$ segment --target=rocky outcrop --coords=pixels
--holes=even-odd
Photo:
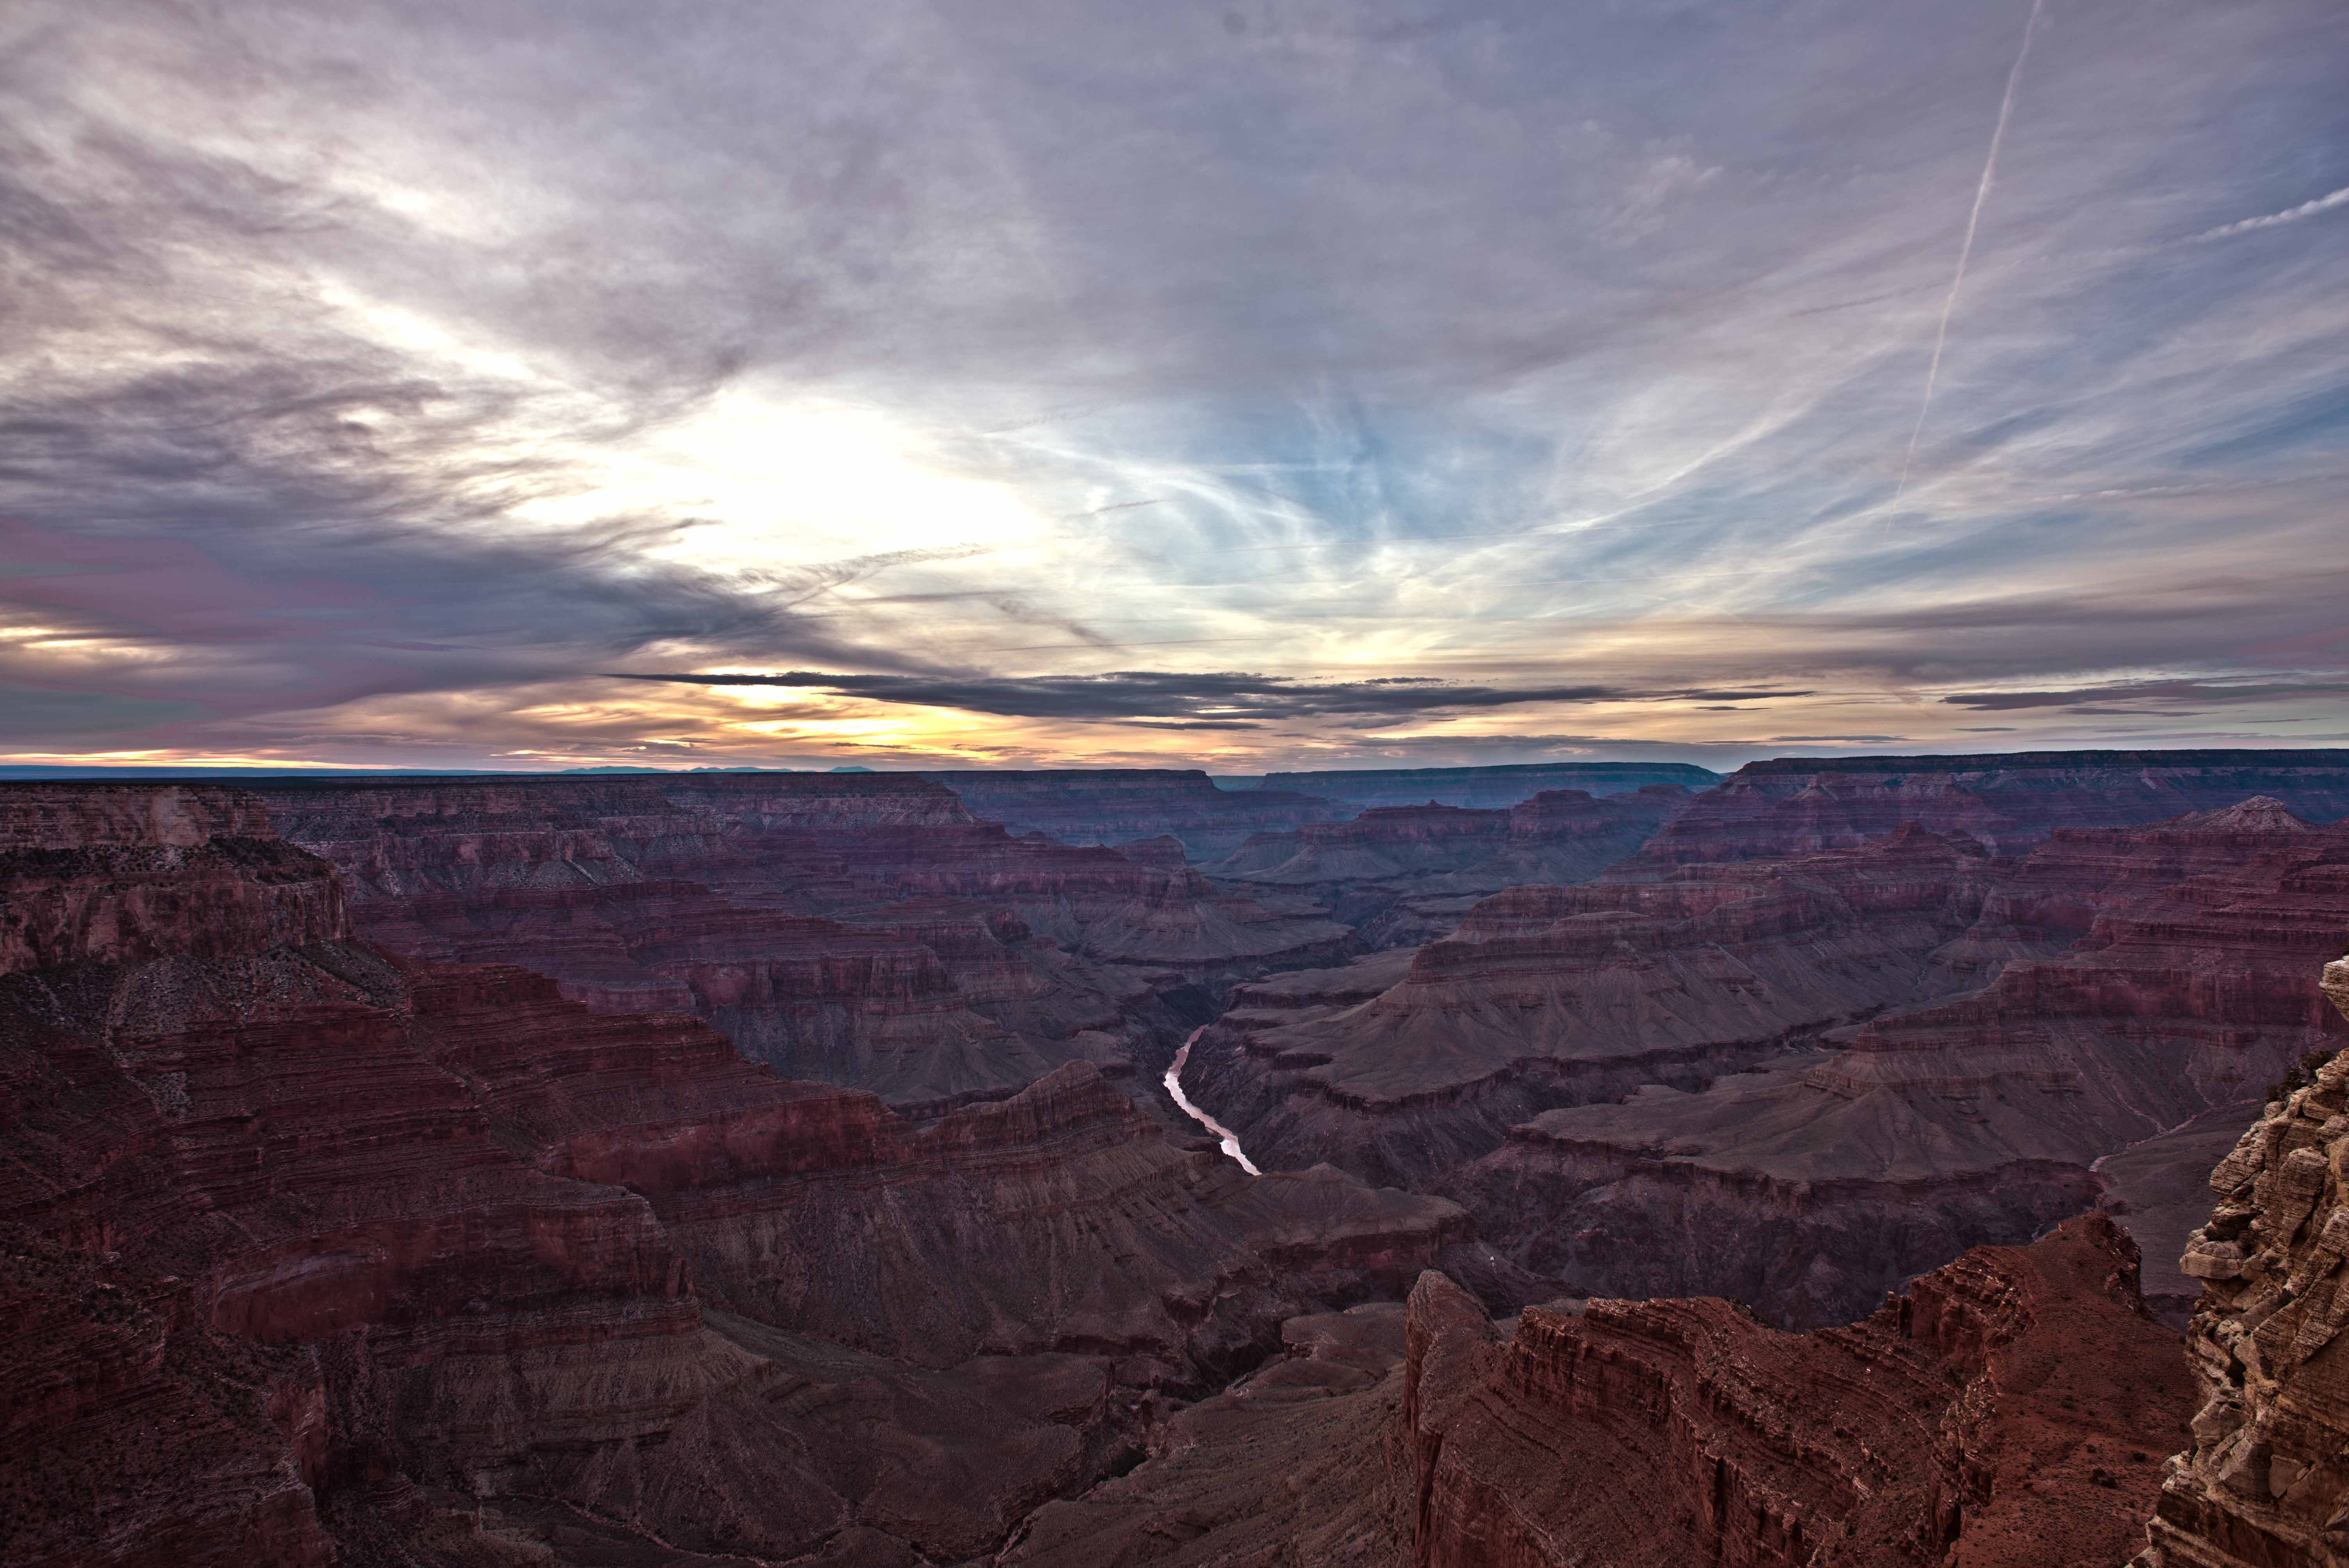
[[[2201,1403],[2191,1423],[2191,1447],[2171,1460],[2138,1568],[2264,1568],[2349,1562],[2349,1422],[2340,1397],[2349,1312],[2349,1060],[2336,1055],[2315,1068],[2314,1081],[2277,1098],[2209,1177],[2219,1203],[2192,1238],[2179,1266],[2204,1285],[2187,1336],[2188,1358]],[[2349,1013],[2349,961],[2336,961],[2324,970],[2324,988],[2335,1006]]]
[[[1691,868],[1663,882],[1518,887],[1479,903],[1454,937],[1419,949],[1400,982],[1366,1002],[1340,990],[1323,1006],[1263,1006],[1272,993],[1250,989],[1193,1047],[1184,1081],[1193,1099],[1239,1135],[1254,1160],[1269,1170],[1327,1161],[1372,1181],[1418,1186],[1497,1147],[1506,1130],[1556,1106],[1603,1105],[1649,1084],[1699,1087],[1820,1032],[1894,1004],[1979,983],[1973,958],[1941,952],[1975,923],[1995,868],[1966,840],[1907,830],[1871,846],[1787,861]]]
[[[2256,1093],[2306,1052],[2337,1045],[2344,1032],[2313,983],[2319,960],[2349,923],[2349,837],[2254,805],[2157,827],[2067,835],[2044,848],[1984,905],[1983,928],[1952,950],[2007,950],[2022,936],[2091,919],[2091,931],[2063,956],[2011,962],[1984,990],[1883,1016],[1834,1041],[1837,1052],[1778,1059],[1692,1094],[1651,1087],[1622,1105],[1551,1110],[1513,1129],[1505,1147],[1444,1188],[1470,1205],[1485,1233],[1527,1266],[1606,1295],[1727,1294],[1792,1326],[1846,1321],[1901,1280],[1982,1242],[2017,1242],[2103,1196],[2095,1162]],[[2147,1247],[2176,1245],[2174,1222],[2149,1210],[2132,1217]],[[2147,1150],[2138,1165],[2195,1155],[2183,1140]],[[2084,864],[2103,867],[2105,891],[2074,875]]]
[[[1417,913],[1431,910],[1434,900],[1495,892],[1515,885],[1584,882],[1636,851],[1692,799],[1675,785],[1652,785],[1599,799],[1580,790],[1547,790],[1503,810],[1467,810],[1437,804],[1372,808],[1349,822],[1308,826],[1291,833],[1254,835],[1236,854],[1202,868],[1208,875],[1258,885],[1311,891],[1341,920],[1361,927],[1389,926],[1418,935],[1422,923],[1385,921],[1389,909],[1404,899],[1418,900]]]
[[[286,838],[332,861],[346,875],[358,933],[408,955],[450,962],[519,964],[555,977],[567,995],[602,1011],[691,1010],[723,1030],[747,1056],[793,1077],[870,1088],[916,1117],[1014,1092],[1064,1063],[1086,1059],[1137,1082],[1135,1061],[1156,1071],[1207,1000],[1237,978],[1343,955],[1356,944],[1348,928],[1322,918],[1276,913],[1246,896],[1220,892],[1180,864],[1143,864],[1105,849],[1068,847],[977,821],[943,786],[908,775],[658,775],[578,779],[272,781],[261,793]]]
[[[1913,758],[1782,758],[1749,764],[1704,794],[1648,845],[1637,861],[1654,875],[1680,864],[1775,856],[1859,844],[1912,820],[1939,831],[1963,830],[2002,855],[2027,852],[2060,827],[2127,826],[2226,808],[2257,795],[2274,797],[2304,820],[2328,823],[2349,814],[2349,750],[2183,750],[2057,752]]]
[[[1405,1388],[1389,1453],[1418,1568],[1676,1567],[1700,1562],[1767,1568],[1839,1568],[1934,1562],[1983,1568],[2114,1562],[2127,1551],[2158,1484],[2157,1455],[2191,1407],[2172,1336],[2138,1311],[2135,1246],[2101,1214],[2075,1219],[2031,1247],[1979,1249],[1920,1279],[1862,1323],[1801,1336],[1768,1329],[1723,1300],[1590,1301],[1581,1313],[1532,1307],[1505,1339],[1472,1300],[1439,1274],[1425,1276],[1410,1299]]]
[[[1502,810],[1549,790],[1583,791],[1604,798],[1657,784],[1696,792],[1718,784],[1721,775],[1691,764],[1626,762],[1518,764],[1482,767],[1278,772],[1262,776],[1264,790],[1295,791],[1361,807],[1407,806],[1431,802],[1459,808]]]
[[[1292,1320],[1283,1326],[1283,1355],[1220,1394],[1177,1413],[1154,1434],[1150,1460],[1128,1475],[1104,1482],[1078,1499],[1049,1504],[1030,1520],[999,1562],[1006,1568],[1206,1568],[1239,1563],[1299,1563],[1319,1568],[1402,1568],[1409,1561],[1408,1538],[1382,1463],[1387,1430],[1402,1403],[1405,1309],[1399,1303],[1378,1303]]]
[[[1166,835],[1177,840],[1192,861],[1212,860],[1229,854],[1252,833],[1289,831],[1306,823],[1343,820],[1359,808],[1267,781],[1265,787],[1247,790],[1222,790],[1202,771],[1190,769],[942,772],[921,776],[951,789],[978,820],[1004,824],[1014,835],[1040,831],[1065,844],[1112,846]]]
[[[990,1551],[1022,1515],[1125,1462],[1173,1393],[1200,1392],[1276,1346],[1280,1320],[1395,1288],[1426,1264],[1476,1256],[1463,1213],[1441,1200],[1371,1191],[1329,1171],[1256,1182],[1216,1155],[1174,1150],[1085,1063],[1063,1066],[1022,1094],[916,1128],[867,1093],[780,1079],[688,1016],[595,1014],[527,970],[407,960],[351,934],[326,864],[274,839],[253,795],[212,789],[140,802],[46,787],[5,793],[0,906],[28,913],[0,985],[0,1279],[16,1331],[0,1359],[0,1491],[10,1523],[0,1562],[482,1563],[704,1553],[776,1560],[961,1561]]]

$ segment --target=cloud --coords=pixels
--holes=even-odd
[[[2040,708],[2064,708],[2084,713],[2141,717],[2145,709],[2104,706],[2123,701],[2163,706],[2182,702],[2232,705],[2270,703],[2285,698],[2333,697],[2349,694],[2349,682],[2228,682],[2178,680],[2107,684],[2064,690],[1958,693],[1940,697],[1940,702],[1977,711],[2013,711]]]
[[[898,704],[952,708],[1011,717],[1085,719],[1180,718],[1184,727],[1232,727],[1247,721],[1344,717],[1359,720],[1533,704],[1640,700],[1681,694],[1638,693],[1603,686],[1561,686],[1511,688],[1455,685],[1427,677],[1382,677],[1356,682],[1316,683],[1284,677],[1230,673],[1197,674],[1128,670],[1091,676],[1007,677],[849,675],[802,670],[768,674],[613,674],[609,678],[653,683],[717,686],[779,686]]]
[[[1211,758],[1235,769],[1338,756],[1531,757],[1542,747],[1755,748],[1726,710],[1767,702],[1769,727],[1850,738],[2002,711],[2031,744],[2127,710],[2167,725],[2190,700],[2263,727],[2321,714],[2349,671],[2339,452],[2349,277],[2317,175],[2349,163],[2336,104],[2349,54],[2329,0],[2149,0],[2129,29],[2042,26],[2009,116],[1898,517],[1890,512],[2023,8],[1568,6],[1484,0],[1432,21],[1415,0],[1206,13],[1067,0],[957,8],[895,0],[673,8],[580,0],[556,27],[523,0],[370,0],[294,9],[26,0],[0,30],[0,681],[34,694],[11,744],[345,760],[581,764],[689,746],[715,758]],[[585,677],[626,668],[843,671],[801,691]],[[1475,733],[1548,706],[1588,714],[1583,738]],[[2259,228],[2259,246],[2178,246]]]
[[[2344,187],[2281,211],[2240,221],[2209,229],[2190,237],[2195,242],[2209,241],[2290,223],[2349,203],[2349,187]]]
[[[1764,738],[1771,743],[1887,744],[1909,742],[1913,738],[1899,735],[1879,734],[1816,734],[1813,735],[1776,735]]]

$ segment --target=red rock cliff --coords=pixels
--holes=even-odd
[[[920,1134],[865,1093],[781,1081],[689,1016],[594,1015],[530,972],[404,961],[343,933],[328,866],[268,837],[250,798],[230,790],[159,791],[147,801],[35,786],[0,792],[26,842],[0,850],[0,904],[39,912],[0,975],[1,1286],[23,1331],[0,1354],[7,1562],[249,1563],[545,1561],[550,1538],[624,1560],[657,1549],[789,1560],[825,1546],[958,1561],[989,1551],[1026,1511],[1099,1473],[1150,1419],[1158,1386],[1195,1386],[1260,1348],[1299,1307],[1377,1289],[1464,1244],[1456,1207],[1315,1177],[1253,1182],[1220,1158],[1174,1151],[1085,1065]],[[806,1332],[836,1322],[845,1338],[900,1345],[900,1360]],[[941,1278],[958,1282],[944,1312],[926,1305]],[[858,1315],[876,1288],[899,1316]]]
[[[2190,1424],[2191,1444],[2172,1460],[2136,1568],[2318,1568],[2349,1560],[2349,1425],[2341,1398],[2349,1310],[2349,1060],[2336,1056],[2317,1068],[2313,1081],[2274,1100],[2209,1179],[2218,1203],[2186,1249],[2181,1267],[2203,1282],[2203,1294],[2188,1330],[2187,1351],[2200,1405]],[[2324,988],[2334,1006],[2349,1015],[2349,961],[2335,960],[2323,973]]]
[[[1956,1568],[2021,1568],[2117,1560],[2157,1486],[2156,1456],[2189,1408],[2173,1336],[2140,1315],[2134,1246],[2102,1216],[2085,1216],[2028,1248],[1982,1248],[1921,1279],[1862,1324],[1802,1336],[1766,1329],[1723,1300],[1591,1301],[1581,1315],[1531,1308],[1504,1342],[1472,1302],[1439,1274],[1424,1277],[1411,1299],[1405,1404],[1389,1446],[1419,1568],[1675,1568],[1699,1562],[1783,1568],[1943,1562]]]
[[[1330,922],[1279,916],[1212,889],[1183,866],[1141,865],[1112,851],[1019,839],[976,820],[947,789],[912,775],[718,775],[592,779],[271,782],[265,794],[288,839],[332,860],[349,879],[359,932],[412,957],[520,964],[555,976],[567,995],[605,1012],[690,1009],[725,1031],[746,1055],[792,1076],[871,1088],[916,1116],[1013,1092],[1071,1059],[1097,1059],[1115,1072],[1170,1054],[1178,1019],[1155,995],[1349,950],[1350,934]]]
[[[2349,921],[2349,837],[2256,802],[2149,829],[2075,830],[2056,838],[1996,884],[1975,929],[1951,951],[2012,953],[2089,923],[2071,953],[2012,961],[1986,989],[1887,1015],[1834,1040],[1839,1050],[1767,1062],[1692,1096],[1651,1088],[1623,1105],[1554,1109],[1512,1130],[1506,1144],[1444,1188],[1477,1212],[1484,1232],[1530,1267],[1611,1295],[1719,1292],[1751,1303],[1770,1320],[1799,1326],[1847,1320],[1901,1280],[1980,1243],[2019,1241],[2099,1197],[2095,1161],[2258,1091],[2305,1052],[2328,1047],[2340,1035],[2313,983],[2318,958]],[[2176,1248],[2180,1234],[2143,1235],[2147,1247]]]
[[[2125,826],[2232,806],[2251,796],[2273,796],[2307,820],[2329,822],[2349,814],[2349,752],[2335,750],[2185,750],[2181,751],[2095,751],[1873,758],[1782,758],[1749,764],[1704,794],[1650,844],[1640,860],[1653,874],[1674,864],[1770,856],[1861,843],[1911,820],[1938,830],[1963,830],[2001,853],[2024,853],[2060,827]]]
[[[1945,962],[1940,950],[1974,923],[1995,868],[1971,841],[1912,830],[1864,848],[1785,861],[1684,869],[1664,882],[1517,887],[1478,903],[1454,937],[1421,948],[1400,982],[1372,999],[1271,1012],[1235,1009],[1195,1045],[1185,1081],[1195,1099],[1238,1134],[1260,1164],[1297,1165],[1325,1160],[1371,1180],[1419,1183],[1496,1148],[1507,1128],[1553,1107],[1611,1100],[1648,1083],[1699,1086],[1824,1029],[1893,1004],[1958,989],[1976,978],[1970,961]]]

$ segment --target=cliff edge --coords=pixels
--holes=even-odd
[[[2337,1055],[2314,1068],[2314,1081],[2274,1099],[2209,1179],[2219,1202],[2207,1225],[2194,1233],[2180,1267],[2204,1283],[2202,1297],[2187,1333],[2187,1350],[2200,1399],[2189,1449],[2172,1458],[2137,1568],[2270,1568],[2349,1563],[2349,1057]],[[2322,985],[2332,1004],[2349,1016],[2349,958],[2328,965]]]

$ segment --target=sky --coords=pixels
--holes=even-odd
[[[0,28],[0,761],[434,768],[1201,766],[1216,770],[2037,748],[2349,745],[2349,10],[2333,0],[1204,1],[398,1],[16,0]]]

